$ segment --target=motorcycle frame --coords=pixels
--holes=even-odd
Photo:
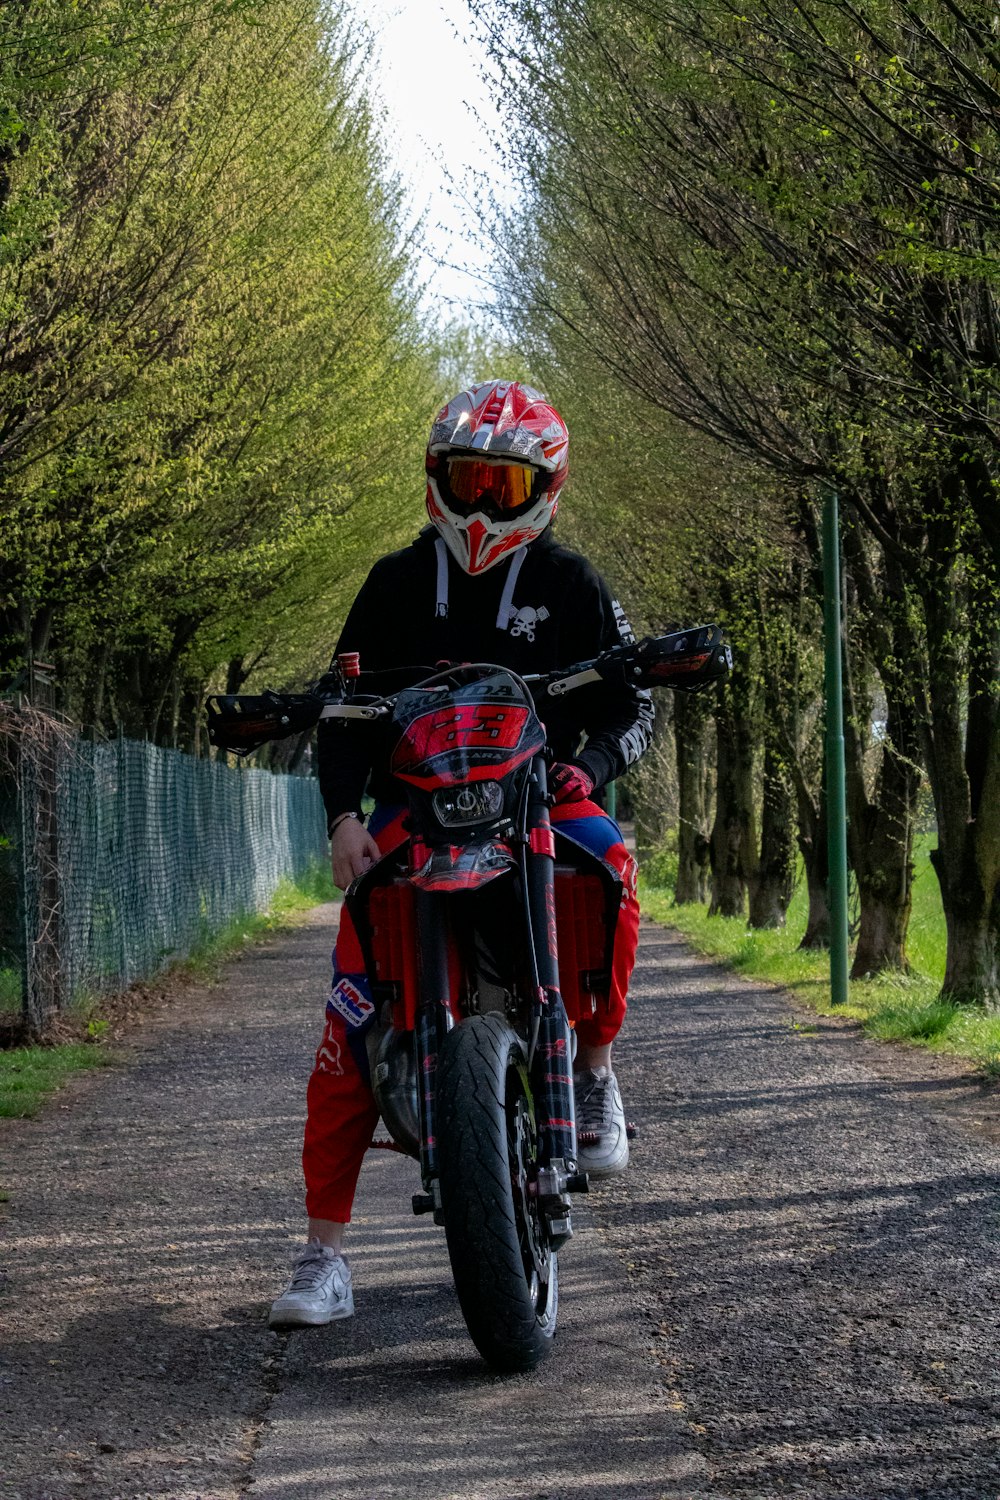
[[[532,972],[533,994],[528,998],[526,1066],[535,1107],[540,1167],[561,1179],[575,1175],[577,1148],[573,1082],[571,1070],[572,1034],[559,985],[555,900],[555,841],[550,819],[545,756],[534,757],[526,779],[523,819],[515,835],[520,847],[519,867],[512,876],[522,882],[525,949]],[[418,953],[418,1003],[414,1037],[422,1184],[439,1212],[435,1076],[438,1052],[445,1034],[457,1022],[451,1006],[447,910],[448,894],[416,890]],[[565,1182],[548,1181],[546,1197],[563,1198]]]
[[[555,881],[555,835],[549,814],[548,767],[544,752],[513,774],[524,777],[511,842],[518,852],[515,867],[499,878],[520,883],[523,948],[528,960],[530,993],[521,993],[518,1028],[525,1046],[525,1071],[532,1101],[538,1145],[538,1204],[554,1249],[572,1235],[569,1192],[585,1189],[586,1182],[576,1170],[577,1145],[572,1064],[573,1036],[559,981]],[[414,889],[417,960],[417,1003],[412,1035],[416,1076],[420,1174],[425,1196],[414,1200],[415,1209],[433,1212],[436,1222],[444,1222],[438,1177],[436,1073],[438,1055],[446,1033],[465,1018],[456,1013],[452,989],[453,973],[449,903],[453,893],[423,890]],[[348,891],[348,904],[362,948],[370,980],[377,985],[367,899],[380,874],[378,864]],[[464,846],[473,846],[483,836],[478,830],[470,830]]]

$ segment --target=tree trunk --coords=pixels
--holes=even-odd
[[[921,771],[918,762],[920,735],[918,646],[910,621],[911,603],[899,565],[892,551],[883,552],[878,577],[872,571],[859,529],[845,529],[845,553],[853,582],[858,590],[859,618],[854,649],[846,656],[845,751],[847,779],[848,843],[859,896],[859,925],[851,978],[858,979],[887,970],[907,970],[906,939],[912,902],[912,842]],[[866,672],[875,664],[886,696],[886,723],[878,753],[878,769],[870,798],[867,791],[865,757],[872,733],[873,706],[868,688],[856,694],[854,669],[859,662]]]
[[[189,679],[184,685],[180,698],[177,715],[178,722],[177,739],[178,748],[187,751],[197,758],[202,754],[201,737],[205,691],[204,682],[192,683]]]
[[[946,518],[938,520],[922,594],[928,641],[930,714],[927,729],[927,764],[933,790],[938,829],[938,847],[931,855],[939,879],[947,929],[947,952],[942,997],[963,1004],[1000,1008],[1000,711],[994,686],[1000,674],[1000,625],[992,593],[986,590],[986,600],[969,600],[969,630],[963,629],[955,573],[957,527],[943,536],[951,524]],[[978,560],[984,585],[997,588],[991,560],[986,548]],[[963,646],[968,646],[968,702],[963,701]]]
[[[54,619],[54,606],[49,604],[39,608],[26,617],[26,633],[31,657],[45,658],[49,650]]]
[[[747,676],[737,664],[731,680],[719,686],[717,714],[717,780],[716,811],[710,839],[712,894],[709,915],[743,916],[745,912],[747,885],[756,857],[756,839],[753,794],[753,749],[748,706],[750,687]]]
[[[706,734],[710,705],[705,694],[676,693],[674,700],[674,721],[678,782],[678,867],[675,897],[676,905],[706,901],[708,893],[709,858],[706,758]]]
[[[637,858],[642,869],[649,856],[662,848],[668,833],[676,827],[678,814],[671,708],[671,695],[663,694],[655,701],[655,718],[651,743],[639,764],[631,769],[627,778],[618,786],[618,817],[624,818],[627,801],[631,802]]]
[[[288,775],[300,774],[299,769],[307,750],[313,739],[314,730],[310,728],[302,732],[296,741],[293,752],[289,760],[287,769]]]
[[[978,1005],[992,1011],[1000,1010],[1000,891],[995,882],[993,899],[987,910],[986,893],[974,870],[974,835],[970,834],[966,854],[970,882],[961,894],[950,899],[946,907],[947,950],[946,967],[941,996],[955,1004]],[[930,858],[941,876],[938,866],[940,850],[934,850]]]
[[[749,926],[760,929],[775,929],[784,927],[794,882],[794,852],[792,802],[786,771],[772,743],[766,747],[763,780],[763,800],[760,855],[750,883]]]
[[[148,655],[133,650],[116,656],[112,671],[114,686],[114,704],[116,728],[127,737],[133,739],[148,739],[148,722],[144,711],[148,696],[148,680],[150,673],[150,664]]]
[[[849,832],[852,862],[857,882],[860,906],[857,945],[850,976],[856,979],[890,970],[907,971],[906,939],[912,903],[912,852],[914,823],[921,776],[917,762],[919,727],[909,690],[884,673],[888,713],[876,786],[871,800],[865,797],[863,779],[858,770],[849,780]]]
[[[788,705],[795,714],[797,642],[790,631],[777,639],[768,639],[764,626],[766,613],[762,608],[760,617],[763,671],[763,732],[765,745],[762,788],[761,844],[750,882],[749,924],[752,928],[771,929],[784,927],[794,884],[794,851],[792,799],[788,768],[779,748],[781,724]]]
[[[90,677],[91,685],[89,723],[97,730],[101,730],[104,712],[108,666],[110,658],[110,642],[104,641],[95,655]]]
[[[167,651],[154,652],[149,649],[129,649],[116,657],[114,671],[114,699],[118,724],[128,737],[170,744],[173,736],[173,717],[164,710],[171,704],[179,664],[203,617],[186,613],[173,621],[171,645]]]
[[[962,785],[945,788],[937,801],[938,848],[931,852],[931,860],[939,879],[946,923],[947,942],[946,967],[941,995],[954,1003],[981,1006],[993,1010],[1000,1009],[1000,726],[995,724],[989,748],[990,774],[984,784],[984,794],[974,815],[962,819]]]
[[[913,761],[904,761],[888,743],[884,749],[877,796],[856,818],[860,836],[855,838],[853,863],[858,887],[860,910],[857,945],[850,977],[857,979],[892,969],[907,970],[906,939],[912,903],[912,856],[913,826],[920,775]]]
[[[806,929],[799,946],[803,950],[828,950],[830,943],[830,922],[828,888],[828,830],[825,783],[821,787],[818,802],[813,798],[803,777],[799,773],[795,778],[796,803],[798,816],[797,841],[803,861],[807,885],[808,907]]]
[[[226,695],[235,695],[239,693],[250,673],[245,664],[245,656],[231,657],[227,664],[226,684],[225,691]]]
[[[767,716],[786,770],[789,786],[789,823],[792,805],[795,811],[794,839],[802,857],[807,886],[808,906],[806,929],[799,946],[806,950],[829,948],[827,829],[822,753],[816,761],[810,752],[816,735],[803,731],[803,698],[812,706],[814,693],[801,682],[801,669],[806,656],[804,647],[814,633],[822,591],[822,560],[817,526],[811,497],[800,497],[800,535],[809,553],[810,565],[804,568],[801,559],[792,560],[788,595],[795,604],[790,616],[791,629],[783,656],[782,668],[785,685],[780,698],[771,698]],[[770,680],[771,670],[765,667],[765,684]]]

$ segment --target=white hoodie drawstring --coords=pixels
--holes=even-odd
[[[437,592],[435,616],[439,618],[447,618],[449,606],[448,602],[449,590],[447,555],[447,548],[443,539],[439,537],[435,543],[437,562]]]
[[[512,555],[501,599],[496,621],[496,629],[506,631],[516,613],[513,604],[513,596],[520,570],[526,555],[527,547],[523,546]],[[435,542],[437,566],[435,618],[448,618],[449,603],[448,551],[443,539],[438,537]]]
[[[510,624],[512,618],[516,613],[513,604],[513,596],[518,576],[526,554],[527,548],[522,546],[513,554],[501,600],[496,621],[496,629],[506,631]]]

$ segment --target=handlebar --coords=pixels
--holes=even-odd
[[[494,663],[453,664],[446,667],[397,668],[375,673],[358,672],[357,656],[353,657],[346,672],[338,663],[305,694],[213,695],[206,700],[209,739],[213,745],[240,755],[250,754],[268,741],[304,732],[324,718],[371,721],[390,715],[399,693],[408,687],[429,686],[465,673],[497,669]],[[559,698],[580,687],[595,683],[643,688],[668,687],[676,691],[697,691],[730,673],[733,657],[718,625],[704,625],[613,647],[592,659],[548,673],[526,675],[520,679],[535,695]],[[386,685],[385,678],[393,678],[396,684],[390,693],[382,695],[365,689]]]

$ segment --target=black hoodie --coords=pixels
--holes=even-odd
[[[550,529],[524,550],[480,575],[468,576],[447,551],[434,528],[428,527],[407,547],[375,563],[346,620],[335,652],[359,652],[362,672],[460,661],[493,662],[523,674],[569,667],[633,637],[628,621],[601,577],[584,558],[555,542]],[[582,766],[599,787],[616,778],[648,749],[654,716],[649,692],[641,689],[592,684],[557,699],[546,699],[542,712],[553,757]],[[358,810],[365,785],[378,802],[406,803],[405,787],[388,774],[384,727],[343,720],[321,720],[318,733],[319,780],[329,821],[347,810]]]

